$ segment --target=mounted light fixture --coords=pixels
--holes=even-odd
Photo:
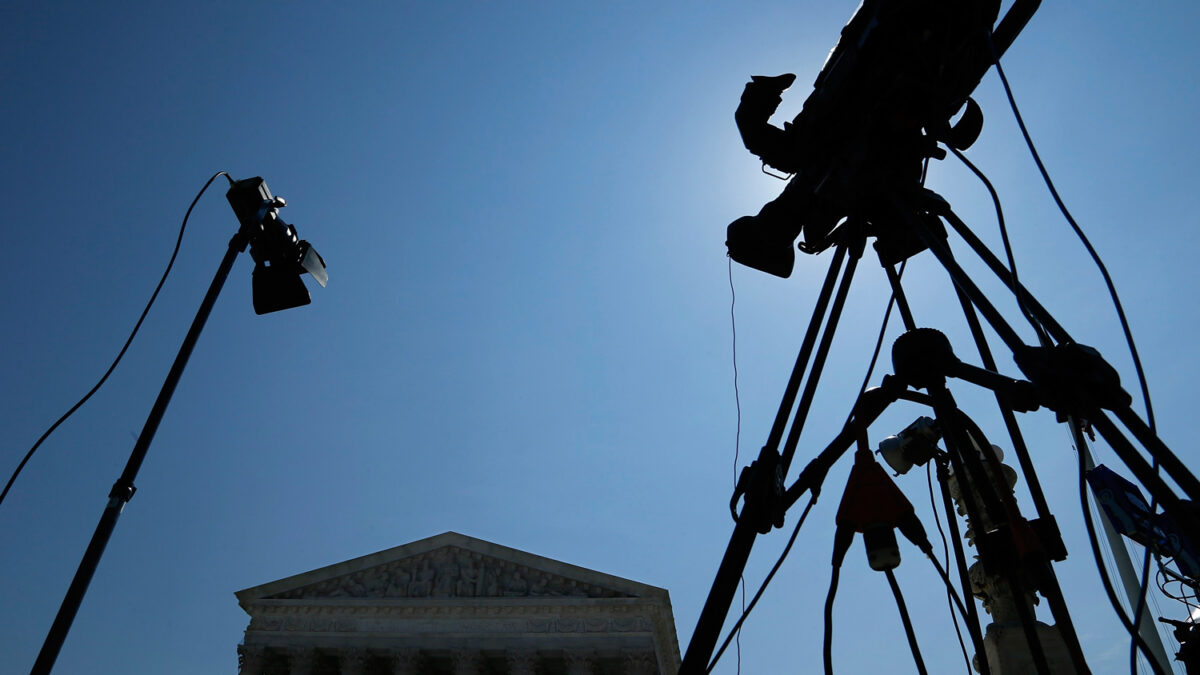
[[[277,211],[287,204],[282,198],[273,196],[261,176],[236,181],[231,178],[227,197],[240,223],[239,231],[232,237],[222,260],[138,438],[123,472],[112,488],[96,529],[32,669],[30,675],[49,675],[120,515],[136,490],[134,481],[193,349],[237,256],[249,246],[255,265],[253,276],[253,302],[256,314],[262,314],[309,304],[310,297],[300,275],[308,272],[324,287],[328,279],[324,261],[306,241],[298,239],[295,228],[282,220]],[[205,190],[218,175],[227,175],[219,171],[205,186]]]
[[[249,239],[251,256],[256,263],[252,276],[254,310],[259,315],[309,304],[311,299],[300,276],[307,272],[324,288],[328,279],[324,261],[307,241],[298,239],[295,228],[279,217],[279,209],[287,205],[282,197],[273,196],[261,176],[233,182],[226,196]]]

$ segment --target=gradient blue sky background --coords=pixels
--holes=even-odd
[[[0,336],[0,464],[6,477],[39,434],[95,382],[120,347],[164,267],[186,205],[214,171],[261,177],[291,205],[282,213],[327,259],[331,279],[306,308],[256,318],[250,306],[250,261],[240,259],[189,365],[59,661],[57,673],[232,673],[246,621],[233,591],[450,530],[670,589],[682,647],[686,646],[728,536],[736,425],[724,227],[781,190],[742,147],[731,115],[749,74],[798,73],[776,120],[795,115],[854,2],[450,2],[67,3],[15,1],[0,9],[0,221],[5,229],[0,308],[8,328]],[[1199,5],[1180,0],[1151,3],[1046,3],[1005,60],[1017,98],[1061,192],[1105,259],[1121,291],[1153,389],[1162,437],[1188,462],[1195,461],[1196,211]],[[0,509],[0,670],[23,673],[32,663],[92,530],[236,224],[219,181],[194,210],[177,266],[128,356],[102,391],[41,448]],[[988,121],[970,156],[998,184],[1025,281],[1080,341],[1099,347],[1133,391],[1133,370],[1100,278],[1046,194],[992,73],[977,92]],[[764,442],[829,255],[802,259],[787,282],[735,267],[744,464]],[[744,673],[807,672],[818,662],[834,515],[849,461],[836,466],[789,559],[742,634]],[[1071,556],[1057,568],[1095,673],[1127,672],[1128,644],[1103,595],[1084,537],[1068,433],[1045,411],[1021,417]],[[885,580],[868,569],[857,544],[847,559],[835,614],[835,663],[840,672],[905,671],[912,664]],[[792,474],[833,436],[863,375],[888,294],[878,266],[863,265]],[[898,571],[931,673],[965,670],[933,571],[910,546]],[[974,355],[945,277],[926,253],[905,274],[918,322],[947,331],[965,359]],[[998,245],[994,213],[981,184],[952,160],[932,167],[929,181],[991,245]],[[959,383],[954,394],[994,438],[1004,436],[993,401]],[[755,588],[787,539],[780,530],[760,540],[745,578]],[[871,429],[873,444],[923,412],[898,406]],[[897,479],[933,533],[923,475]],[[988,282],[999,306],[1016,321],[1013,301]],[[1162,615],[1184,619],[1183,605],[1160,598]],[[736,672],[732,652],[716,671]]]

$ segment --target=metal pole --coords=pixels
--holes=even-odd
[[[1114,560],[1131,608],[1136,608],[1141,592],[1141,583],[1121,536],[1116,532],[1106,512],[1097,505],[1096,511],[1106,538],[1113,553]],[[1147,603],[1142,602],[1140,615],[1132,619],[1137,626],[1138,631],[1154,656],[1163,672],[1171,673],[1173,670],[1155,623],[1150,614]],[[1086,468],[1090,471],[1096,466],[1091,453],[1086,445],[1082,445],[1077,449],[1082,455]],[[1094,491],[1091,496],[1096,499]]]
[[[832,307],[830,308],[824,331],[799,403],[781,455],[781,465],[785,477],[790,466],[819,382],[850,287],[857,265],[865,245],[865,238],[860,237],[849,242],[846,246],[849,250],[850,257],[846,264]]]
[[[807,368],[812,351],[818,337],[818,333],[822,324],[848,249],[848,245],[844,243],[837,247],[811,316],[810,322],[784,393],[779,409],[765,445],[773,449],[778,449],[789,417],[795,404],[796,397]]]
[[[126,466],[110,492],[105,509],[31,671],[31,675],[48,675],[53,667],[123,508],[135,493],[134,481],[193,349],[238,254],[245,249],[247,239],[240,233],[233,238],[196,315],[154,404],[143,429],[136,442]]]
[[[757,534],[755,520],[763,515],[752,513],[749,491],[742,516],[737,519],[735,527],[684,657],[680,673],[703,673],[714,650],[742,573],[746,565]],[[767,441],[761,450],[759,458],[765,462],[769,454],[776,452],[805,373],[831,298],[838,280],[849,247],[844,243],[837,247],[818,298],[799,353]],[[852,275],[852,268],[846,275]]]
[[[681,664],[679,675],[702,675],[706,672],[734,597],[739,580],[747,562],[757,534],[754,528],[755,515],[747,513],[749,502],[737,522]],[[858,425],[869,426],[897,397],[895,389],[903,390],[903,383],[885,381],[885,387],[869,390],[860,396],[856,404],[855,422],[844,427],[841,433],[805,467],[796,481],[784,494],[782,507],[785,511],[806,492],[818,493],[828,470],[855,440],[855,432]]]

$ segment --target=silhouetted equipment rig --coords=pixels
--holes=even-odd
[[[1041,0],[1016,0],[1001,19],[999,0],[864,0],[842,31],[799,115],[779,129],[768,122],[796,76],[755,77],[746,86],[734,118],[746,147],[769,167],[790,176],[785,190],[756,215],[740,218],[728,226],[727,246],[733,261],[784,278],[791,274],[797,249],[810,254],[835,249],[771,432],[757,458],[742,471],[730,503],[735,528],[683,660],[682,675],[709,673],[748,613],[744,611],[714,659],[717,642],[756,536],[783,526],[786,511],[807,492],[814,501],[830,468],[853,444],[859,447],[838,519],[826,620],[825,672],[830,672],[829,617],[842,558],[855,532],[863,532],[873,568],[885,571],[894,590],[919,671],[925,669],[891,569],[900,561],[893,529],[897,528],[926,553],[929,545],[906,500],[866,449],[867,429],[892,402],[904,400],[931,407],[935,418],[921,418],[880,449],[899,474],[915,464],[936,462],[953,540],[961,597],[939,565],[950,593],[956,596],[976,653],[975,667],[985,674],[1090,672],[1051,564],[1067,555],[1014,414],[1047,408],[1071,428],[1080,457],[1081,482],[1090,461],[1084,434],[1096,430],[1164,512],[1153,531],[1137,531],[1142,541],[1172,540],[1181,559],[1196,557],[1193,542],[1200,541],[1200,516],[1192,506],[1200,497],[1200,482],[1134,411],[1115,370],[1094,349],[1077,343],[938,195],[923,186],[927,162],[968,148],[979,136],[984,118],[971,93],[1032,17]],[[842,431],[807,464],[790,487],[785,481],[858,263],[871,237],[907,331],[892,346],[893,373],[860,395]],[[979,354],[979,367],[959,360],[941,332],[917,326],[894,266],[927,249],[950,275]],[[979,426],[957,406],[945,383],[953,377],[993,390],[1037,516],[1025,519],[1003,477],[1014,472],[1001,463]],[[951,503],[950,483],[972,527],[983,574],[1022,627],[1015,637],[984,636]],[[1039,339],[1028,346],[954,259],[946,224],[1012,292]],[[979,315],[1013,354],[1023,377],[999,374]],[[1134,640],[1159,675],[1168,668],[1143,640],[1147,621],[1118,612]],[[1049,636],[1024,599],[1035,591],[1044,596],[1057,624]],[[1191,624],[1173,623],[1186,646],[1178,658],[1192,664]],[[995,655],[1015,639],[1021,643],[1021,664]],[[1094,552],[1098,546],[1085,500],[1084,507]],[[1196,589],[1197,580],[1184,571],[1179,578]],[[1179,494],[1160,475],[1160,467],[1179,489]],[[1110,601],[1117,600],[1102,571]]]
[[[872,224],[890,219],[890,196],[899,190],[919,189],[924,159],[946,157],[938,142],[962,150],[970,146],[982,130],[982,112],[969,96],[993,62],[989,35],[999,55],[1005,52],[1036,8],[1036,2],[1018,2],[992,32],[999,8],[997,1],[946,2],[939,0],[867,0],[852,17],[819,74],[801,112],[781,129],[768,123],[795,76],[755,77],[746,87],[735,117],[746,147],[768,166],[793,176],[784,192],[755,216],[741,219],[730,225],[727,244],[734,261],[784,278],[790,275],[797,236],[804,235],[803,251],[816,253],[832,245],[830,232],[848,217]],[[890,248],[893,261],[909,256],[919,244],[899,227],[882,223],[868,233]]]

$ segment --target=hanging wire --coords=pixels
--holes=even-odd
[[[913,625],[893,570],[887,569],[885,574],[894,596],[909,645],[916,665],[920,675],[928,675],[916,638]]]
[[[1117,312],[1136,371],[1143,397],[1147,416],[1147,422],[1151,429],[1155,428],[1154,415],[1147,384],[1138,351],[1114,284],[1102,260],[1065,205],[1040,157],[1024,122],[1002,67],[989,33],[986,38],[992,53],[993,61],[1020,130],[1036,164],[1056,204],[1100,271]]]
[[[736,412],[735,453],[733,465],[733,482],[735,492],[737,487],[740,451],[741,414],[737,359],[737,338],[735,309],[736,305],[736,293],[733,280],[732,263],[732,257],[727,255],[728,265],[728,276],[731,295],[730,314],[732,342],[732,356],[733,384]],[[744,572],[740,577],[740,589],[742,612],[746,614],[746,600],[745,577]],[[736,648],[737,673],[740,675],[741,659],[740,627],[735,636]]]
[[[1100,271],[1115,308],[1132,358],[1142,395],[1147,417],[1147,423],[1152,433],[1157,434],[1154,414],[1147,382],[1139,354],[1127,319],[1114,284],[1102,260],[1062,200],[1034,144],[1022,117],[992,41],[991,33],[987,33],[987,41],[996,69],[1021,132],[1042,177],[1056,204]],[[1138,599],[1134,608],[1134,618],[1139,617],[1144,604],[1149,578],[1149,550],[1143,559],[1143,573],[1140,579]],[[1158,474],[1158,460],[1154,458],[1153,469]],[[1152,497],[1151,513],[1158,507]],[[1133,645],[1131,645],[1131,661],[1135,659]]]
[[[741,627],[758,602],[776,573],[786,558],[794,543],[800,530],[816,500],[814,495],[804,509],[782,553],[767,575],[748,605],[723,642],[706,669],[705,673],[711,673],[724,652],[736,634],[740,632]]]
[[[792,533],[786,546],[748,605],[744,606],[742,614],[709,664],[706,673],[711,672],[729,644],[740,632],[741,627],[764,592],[767,586],[788,555],[797,536],[801,526],[815,502],[815,497],[810,500]],[[883,340],[893,307],[896,299],[893,292],[886,308],[868,370],[859,391],[859,396],[866,389],[880,353]],[[906,265],[906,261],[900,265],[897,277],[902,277]],[[845,423],[848,424],[853,416],[853,410]],[[744,576],[741,581],[744,585]]]
[[[167,265],[150,298],[122,347],[108,368],[92,388],[77,402],[51,425],[37,440],[24,456],[10,477],[0,494],[0,505],[24,467],[47,438],[93,396],[109,378],[123,358],[143,323],[171,271],[176,260],[191,212],[201,197],[216,178],[223,175],[233,184],[233,179],[225,171],[219,171],[209,178],[189,206],[181,223],[175,244]]]
[[[826,675],[833,675],[832,658],[833,610],[834,602],[839,584],[841,567],[846,553],[853,540],[854,531],[839,525],[835,529],[833,553],[831,557],[831,575],[823,610],[823,647],[822,651],[823,671]]]
[[[1047,346],[1051,344],[1050,338],[1045,329],[1028,308],[1022,297],[1015,259],[1004,216],[1001,202],[993,185],[984,173],[965,157],[963,153],[956,149],[948,146],[951,152],[980,179],[992,198],[997,217],[1002,243],[1008,260],[1013,292],[1019,309],[1036,332],[1040,345]]]

